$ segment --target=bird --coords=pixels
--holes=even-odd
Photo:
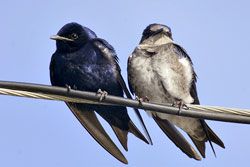
[[[166,103],[186,109],[185,104],[200,104],[197,92],[196,83],[196,74],[194,70],[192,60],[182,46],[179,45],[173,41],[172,34],[170,27],[162,24],[154,23],[147,26],[144,30],[139,44],[128,58],[128,63],[127,70],[129,87],[131,92],[137,96],[139,100],[162,104]],[[212,142],[215,143],[221,147],[225,148],[224,144],[220,138],[216,135],[203,119],[185,117],[167,114],[151,111],[147,111],[161,129],[172,142],[189,157],[197,160],[201,160],[201,156],[205,158],[205,142],[209,142],[216,157]],[[189,142],[184,137],[177,128],[177,127],[186,132],[191,139],[201,155],[199,155]]]
[[[50,78],[52,86],[67,87],[70,92],[71,89],[84,91],[99,92],[122,97],[125,93],[128,98],[132,98],[130,93],[121,74],[121,70],[118,64],[118,58],[114,49],[108,42],[103,39],[97,37],[97,35],[90,29],[75,22],[65,24],[58,32],[57,35],[51,36],[51,39],[56,40],[56,50],[52,56],[49,69],[50,69]],[[134,124],[128,115],[126,107],[120,106],[102,106],[94,104],[85,104],[66,102],[68,107],[83,126],[89,133],[103,148],[120,161],[126,164],[129,162],[114,143],[106,132],[97,118],[96,113],[106,120],[111,127],[123,147],[126,151],[128,150],[127,141],[128,132],[132,133],[138,138],[148,144],[149,142]],[[151,140],[145,125],[137,108],[135,111],[142,124],[144,129],[147,133],[147,137]]]

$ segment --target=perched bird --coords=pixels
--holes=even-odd
[[[56,40],[56,50],[51,59],[50,66],[50,78],[53,86],[68,87],[78,90],[96,92],[100,89],[106,91],[111,95],[123,97],[123,93],[124,91],[127,97],[132,98],[121,75],[118,63],[118,58],[112,46],[104,40],[97,37],[95,33],[86,27],[84,27],[76,23],[68,23],[60,29],[57,35],[52,36],[51,39]],[[82,104],[65,102],[75,116],[95,140],[105,149],[116,158],[122,162],[127,164],[127,160],[110,138],[98,120],[95,113],[97,113],[109,123],[125,150],[128,150],[127,145],[127,138],[128,132],[132,133],[137,137],[147,143],[147,140],[134,124],[128,115],[126,107],[114,106],[100,106],[92,104]],[[140,119],[141,117],[137,109],[136,113]],[[140,122],[144,125],[142,118]]]
[[[141,40],[138,46],[137,46],[128,60],[128,77],[130,90],[135,93],[135,95],[145,100],[145,99],[155,103],[163,103],[178,104],[180,107],[186,104],[200,104],[199,101],[196,88],[196,75],[193,68],[191,60],[186,51],[179,45],[173,42],[171,30],[168,26],[160,24],[152,24],[147,26],[143,33]],[[215,155],[215,152],[211,142],[213,142],[225,149],[223,142],[219,138],[206,123],[203,119],[191,118],[172,115],[161,113],[157,113],[153,111],[148,111],[158,125],[162,130],[172,141],[179,148],[190,157],[197,160],[201,160],[200,156],[177,129],[176,126],[180,128],[186,132],[194,143],[201,155],[205,158],[205,144],[208,140]]]

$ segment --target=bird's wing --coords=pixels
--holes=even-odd
[[[128,89],[126,86],[125,82],[120,74],[120,71],[119,74],[118,78],[121,78],[117,80],[121,81],[120,82],[121,86],[122,86],[125,93],[128,98],[132,99],[132,97],[130,93],[131,92],[133,95],[134,93],[134,91],[130,82],[129,76],[128,75],[128,80],[129,90]],[[139,110],[134,108],[134,112],[135,111],[137,116],[141,123],[145,133],[146,133],[147,137],[151,144],[153,144],[152,141],[152,140],[147,129],[141,116],[139,112]],[[131,56],[129,56],[127,63],[127,67],[128,69],[129,65],[129,64],[131,60]],[[128,73],[129,75],[129,70],[127,69]],[[130,90],[130,92],[129,91]]]
[[[133,108],[142,126],[144,131],[146,134],[148,141],[149,139],[150,144],[152,144],[152,140],[147,129],[145,124],[140,113],[138,109],[134,108]],[[123,89],[123,90],[128,98],[133,99],[126,85],[124,80],[121,75],[119,71],[119,75],[118,73],[117,78],[119,83]]]
[[[132,99],[132,97],[127,88],[124,80],[121,75],[120,70],[121,72],[118,62],[118,58],[113,47],[106,41],[102,39],[97,38],[93,40],[95,46],[101,51],[103,56],[113,64],[115,65],[116,69],[116,77],[118,82],[128,98]],[[133,123],[132,120],[129,124],[129,131],[133,133],[133,134],[147,143],[151,142],[150,143],[152,144],[152,141],[150,136],[148,132],[144,122],[140,114],[138,109],[134,109],[137,116],[146,134],[149,141],[150,142],[148,142],[138,129],[136,127]],[[124,133],[118,132],[117,129],[113,128],[118,138],[122,139],[120,140],[124,139]],[[124,143],[123,141],[122,143]]]
[[[194,100],[193,104],[200,104],[197,91],[196,86],[197,76],[192,66],[193,74],[193,80],[191,86],[190,93]],[[177,44],[173,44],[173,45],[175,49],[175,53],[176,51],[179,57],[180,58],[184,57],[188,59],[191,65],[193,65],[193,63],[190,57],[187,53],[185,49],[179,45]]]
[[[215,153],[214,148],[211,142],[213,142],[222,147],[223,148],[225,148],[224,144],[222,141],[212,130],[206,123],[205,120],[201,119],[200,120],[201,124],[203,128],[211,147],[215,155]],[[197,90],[196,86],[197,76],[193,68],[193,80],[191,86],[190,93],[194,100],[193,104],[195,104],[199,105],[200,103],[198,97]],[[190,136],[190,137],[193,141],[196,146],[203,157],[205,157],[205,141],[199,141],[194,138]],[[180,46],[176,44],[172,44],[175,46],[177,52],[179,52],[178,56],[179,55],[186,57],[190,62],[192,64],[191,58],[190,58],[185,50]]]
[[[184,137],[177,129],[174,125],[167,120],[166,119],[162,119],[156,116],[153,116],[153,118],[158,125],[162,130],[177,147],[178,147],[186,154],[191,158],[193,158],[197,160],[201,160],[201,158],[197,152],[195,150],[188,142]]]
[[[113,142],[100,123],[95,114],[94,111],[89,111],[81,109],[78,108],[75,103],[66,103],[72,112],[82,125],[89,133],[103,148],[120,161],[126,164],[129,162],[127,160],[118,148]]]

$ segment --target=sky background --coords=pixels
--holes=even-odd
[[[179,0],[175,1],[157,0],[153,1],[133,0],[119,1],[113,0],[101,1],[93,0],[49,1],[28,0],[18,1],[9,0],[1,2],[0,9],[0,18],[1,22],[0,31],[0,45],[1,51],[0,80],[38,83],[43,84],[50,84],[49,75],[49,64],[51,56],[55,50],[55,41],[49,40],[50,36],[56,34],[63,25],[69,22],[77,22],[92,29],[100,37],[105,39],[114,46],[119,57],[123,76],[127,80],[126,66],[128,57],[140,40],[142,32],[147,25],[153,23],[162,23],[171,27],[174,40],[186,49],[193,61],[198,78],[198,87],[199,97],[202,104],[231,107],[250,108],[250,79],[249,74],[250,55],[247,50],[250,46],[250,2],[241,0],[201,1],[196,0],[183,1]],[[93,166],[125,166],[110,155],[96,143],[75,118],[63,102],[48,101],[6,96],[0,95],[1,108],[0,113],[0,166],[39,167],[65,167],[72,166],[76,167]],[[154,146],[147,145],[137,139],[133,135],[129,135],[128,152],[124,151],[108,125],[104,123],[107,130],[129,161],[128,167],[143,166],[184,166],[201,167],[212,166],[225,166],[229,167],[249,165],[250,145],[250,126],[246,125],[207,121],[210,126],[220,137],[224,142],[226,149],[221,149],[215,145],[217,156],[216,159],[207,143],[207,158],[199,162],[189,158],[178,149],[162,132],[153,121],[142,111],[143,116],[154,143]],[[133,112],[129,112],[133,120],[138,123]]]

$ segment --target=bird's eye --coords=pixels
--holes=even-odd
[[[72,33],[70,36],[71,39],[77,39],[78,37],[79,36],[75,33]]]

